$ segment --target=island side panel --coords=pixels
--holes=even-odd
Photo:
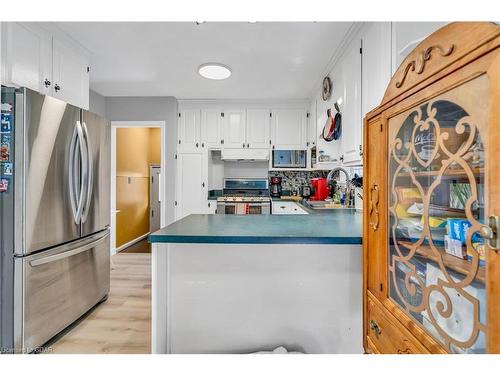
[[[170,346],[168,334],[168,289],[169,285],[168,280],[169,273],[168,272],[169,244],[157,243],[152,243],[152,328],[151,353],[156,354],[165,354],[170,353]]]
[[[245,353],[263,350],[269,350],[281,345],[290,350],[311,353],[362,353],[362,258],[361,245],[329,245],[175,244],[156,245],[153,255],[156,272],[153,281],[153,299],[158,299],[153,306],[156,311],[153,327],[154,353]]]

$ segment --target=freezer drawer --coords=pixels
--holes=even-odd
[[[22,321],[17,326],[20,331],[16,336],[16,348],[22,347],[23,351],[31,351],[43,344],[82,315],[102,299],[109,293],[110,277],[110,257],[109,228],[103,231],[83,239],[38,254],[16,259],[17,267],[21,267],[24,287],[21,305],[21,311]]]

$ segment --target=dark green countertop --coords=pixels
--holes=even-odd
[[[190,215],[150,235],[148,240],[153,243],[228,243],[251,244],[362,244],[362,214],[353,210],[340,210],[323,210],[317,213],[306,215]]]

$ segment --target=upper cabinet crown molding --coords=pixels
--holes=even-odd
[[[15,22],[3,22],[2,26],[2,42],[5,52],[2,56],[2,84],[28,88],[37,92],[55,97],[81,108],[88,109],[89,105],[89,87],[90,61],[88,52],[60,31],[50,27],[43,23]]]

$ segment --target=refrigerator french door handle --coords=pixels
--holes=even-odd
[[[83,207],[81,222],[85,223],[87,219],[92,197],[93,181],[93,159],[91,145],[89,138],[88,130],[85,122],[82,122],[83,135],[83,139],[84,139],[87,152],[87,179],[82,187],[86,189],[86,196],[84,208]]]
[[[75,159],[76,139],[76,125],[73,129],[73,134],[71,137],[71,141],[69,144],[69,158],[68,171],[69,193],[69,201],[71,204],[71,212],[73,215],[73,219],[76,223],[77,219],[76,212],[76,196],[74,180],[73,176],[74,176]]]
[[[78,224],[77,205],[76,177],[76,171],[75,169],[77,161],[76,160],[75,155],[77,151],[77,138],[78,134],[77,130],[77,126],[75,125],[73,132],[72,138],[70,142],[69,155],[68,175],[69,185],[69,194],[71,207],[74,220],[76,224]]]
[[[107,229],[106,230],[84,239],[73,244],[66,244],[53,249],[55,251],[60,251],[55,254],[32,260],[28,263],[33,267],[49,263],[67,258],[89,250],[97,246],[107,238],[108,238],[111,230]]]
[[[88,159],[87,150],[84,138],[82,126],[79,120],[76,122],[77,136],[77,140],[80,150],[82,177],[81,182],[82,180],[83,185],[81,184],[79,197],[78,200],[77,211],[76,216],[77,220],[75,220],[76,224],[80,224],[82,219],[82,215],[84,207],[86,191],[87,190],[83,188],[88,180]],[[79,162],[76,158],[74,162]]]

